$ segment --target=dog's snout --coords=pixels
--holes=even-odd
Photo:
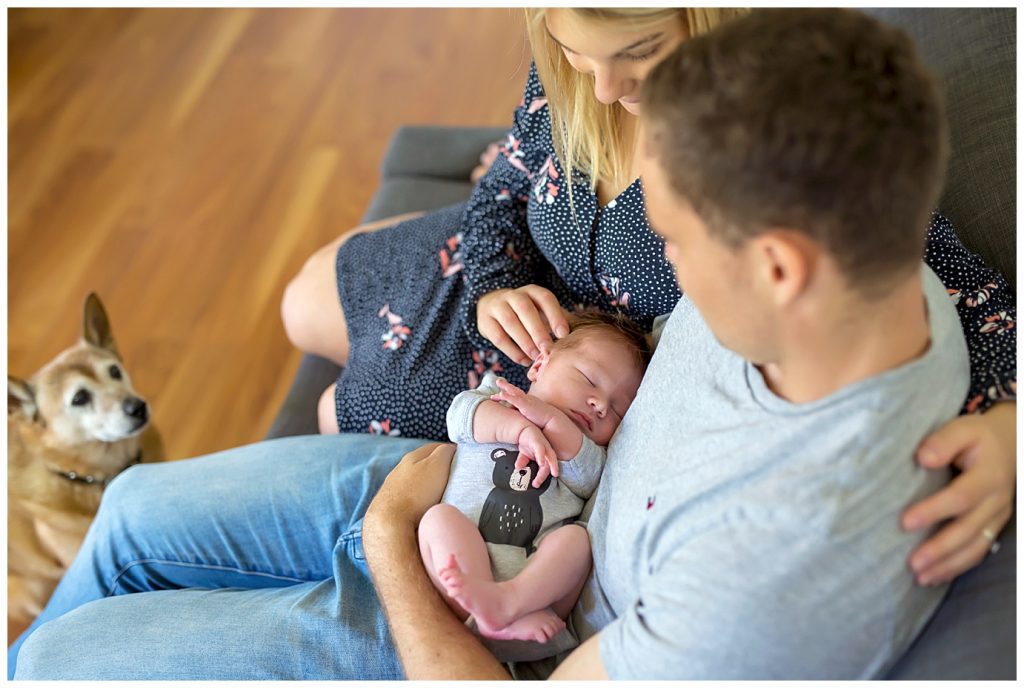
[[[136,397],[131,397],[124,400],[122,406],[124,413],[130,417],[143,421],[148,420],[148,407],[145,401]]]
[[[524,476],[527,474],[527,470],[523,469],[520,469],[518,472],[520,476]]]

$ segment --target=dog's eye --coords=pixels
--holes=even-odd
[[[118,380],[122,380],[122,375],[121,371],[117,365],[111,365],[109,369],[109,373],[112,379]]]
[[[92,397],[89,391],[84,389],[79,389],[72,398],[71,402],[73,406],[83,406],[89,403]]]

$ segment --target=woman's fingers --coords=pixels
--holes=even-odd
[[[550,337],[546,335],[552,331],[559,338],[566,336],[570,332],[565,312],[552,292],[542,287],[530,285],[530,295],[546,319],[545,336],[544,341],[550,343]]]
[[[979,504],[987,495],[989,491],[987,483],[973,472],[963,472],[940,491],[914,504],[904,512],[901,521],[904,528],[911,531],[934,525],[943,520],[961,515]]]
[[[507,334],[503,326],[496,318],[488,316],[483,319],[478,327],[480,334],[488,340],[511,360],[523,365],[528,365],[530,361],[529,357],[525,354],[512,337]]]
[[[959,456],[960,460],[955,463],[960,466],[965,465],[978,439],[978,430],[975,416],[961,416],[947,423],[927,437],[919,444],[916,455],[918,463],[927,468],[937,468],[952,464]]]
[[[970,547],[975,540],[984,539],[981,534],[983,529],[990,528],[998,519],[999,508],[993,500],[984,500],[974,508],[956,518],[944,526],[916,549],[911,555],[909,564],[918,575],[935,563],[966,547]]]
[[[975,522],[975,531],[955,549],[944,551],[942,556],[915,573],[917,582],[922,585],[931,585],[950,581],[980,563],[991,550],[993,542],[981,532],[985,530],[997,536],[1009,519],[1013,509],[1003,507],[995,517],[978,528],[979,523]]]

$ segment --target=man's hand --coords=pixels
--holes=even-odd
[[[382,527],[396,527],[413,531],[426,511],[432,506],[440,502],[447,484],[451,462],[456,448],[453,444],[427,444],[405,455],[388,476],[368,508],[364,521],[364,531]]]

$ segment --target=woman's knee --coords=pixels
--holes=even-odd
[[[348,342],[346,325],[338,294],[336,259],[340,239],[320,249],[310,257],[300,271],[287,285],[281,303],[281,317],[287,337],[296,347],[306,352],[322,356],[343,365],[347,357]]]
[[[340,432],[338,423],[335,397],[336,383],[328,387],[322,394],[318,402],[318,423],[320,434],[336,434]]]

